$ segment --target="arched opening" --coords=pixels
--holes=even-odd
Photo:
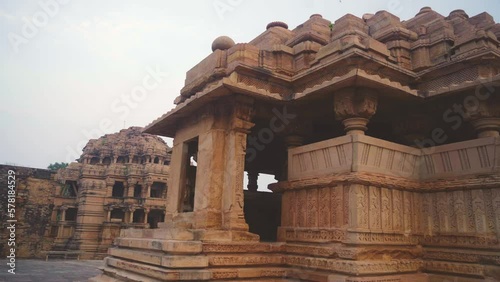
[[[118,157],[116,162],[119,163],[123,164],[126,163],[126,158],[124,156],[120,156]]]
[[[154,158],[154,163],[157,164],[159,163],[159,158],[157,157]]]
[[[97,157],[92,157],[90,161],[90,164],[95,165],[95,164],[99,164],[100,163],[100,159]]]
[[[104,158],[102,163],[105,165],[110,165],[111,163],[111,158],[110,157],[106,157]]]
[[[125,191],[124,183],[120,181],[115,181],[115,184],[113,185],[112,192],[112,197],[124,197]]]

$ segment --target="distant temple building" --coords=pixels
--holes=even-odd
[[[113,134],[108,134],[98,139],[90,140],[85,147],[79,160],[56,173],[46,170],[17,167],[2,166],[1,170],[14,169],[18,175],[18,205],[17,216],[21,232],[18,236],[20,257],[40,257],[49,251],[80,251],[83,258],[103,258],[116,236],[120,235],[120,230],[127,228],[156,228],[159,222],[163,222],[166,205],[167,182],[170,162],[170,149],[163,140],[155,136],[141,132],[142,128],[132,127]]]
[[[155,230],[125,229],[110,250],[103,273],[92,281],[392,281],[500,281],[500,49],[500,27],[487,12],[472,17],[457,9],[445,17],[425,6],[414,18],[404,21],[385,11],[359,18],[348,14],[332,23],[317,14],[291,31],[283,22],[271,22],[264,32],[248,43],[236,44],[228,37],[217,38],[212,45],[213,52],[187,73],[186,83],[175,102],[177,106],[145,128],[145,132],[174,138],[165,221]],[[274,174],[278,182],[269,186],[274,193],[256,192],[259,173]],[[256,195],[264,199],[279,196],[282,200],[281,211],[269,209],[278,205],[276,201],[246,201]],[[109,192],[114,181],[86,180],[86,187],[107,185]],[[278,221],[257,227],[256,217],[263,220],[279,217]],[[245,171],[249,178],[249,192],[243,189]],[[80,244],[98,249],[81,237]],[[92,211],[84,206],[83,215]]]

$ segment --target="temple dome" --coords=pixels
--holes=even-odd
[[[121,130],[117,133],[111,134],[107,134],[97,139],[91,139],[83,149],[83,153],[79,160],[80,162],[85,159],[91,159],[95,158],[99,160],[99,164],[105,158],[115,159],[122,158],[119,162],[127,163],[132,162],[140,163],[143,157],[167,159],[171,150],[164,140],[156,136],[142,132],[143,127],[129,127],[131,128]]]

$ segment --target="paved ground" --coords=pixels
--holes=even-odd
[[[87,281],[88,278],[96,276],[100,273],[99,267],[103,265],[103,260],[52,260],[46,261],[42,260],[20,259],[16,263],[15,275],[8,273],[9,266],[7,266],[7,260],[2,259],[0,262],[0,282],[48,282]]]

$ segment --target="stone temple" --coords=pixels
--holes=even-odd
[[[66,168],[54,172],[46,170],[22,167],[0,166],[0,170],[6,176],[9,169],[15,170],[18,178],[16,215],[18,220],[17,237],[17,257],[37,257],[78,255],[82,258],[93,259],[104,257],[114,238],[118,236],[121,229],[132,228],[156,228],[164,219],[171,150],[161,138],[143,132],[141,127],[132,127],[113,134],[108,134],[88,142],[77,162],[72,163]],[[5,254],[9,248],[6,243],[8,234],[2,231],[2,243],[0,243],[0,254]],[[6,222],[7,216],[4,212],[0,217]],[[2,190],[8,186],[2,181]],[[7,203],[6,199],[1,199],[0,203]],[[8,195],[5,190],[1,197]]]
[[[458,9],[444,16],[425,6],[414,18],[404,21],[384,10],[361,18],[348,14],[332,23],[316,14],[293,30],[282,22],[271,22],[264,32],[248,43],[235,44],[228,36],[216,39],[212,46],[213,52],[187,72],[185,85],[175,102],[177,106],[145,128],[145,132],[174,138],[165,220],[157,229],[125,229],[110,250],[102,274],[92,281],[409,281],[500,281],[500,52],[499,47],[500,27],[487,12],[472,16]],[[268,186],[274,193],[256,192],[257,178],[262,173],[275,175],[277,182]],[[280,203],[263,199],[281,196],[281,212],[270,208]],[[256,218],[263,220],[279,217],[277,222],[259,226]],[[244,172],[248,174],[249,190],[244,192]],[[246,201],[253,195],[259,195],[260,201]]]

